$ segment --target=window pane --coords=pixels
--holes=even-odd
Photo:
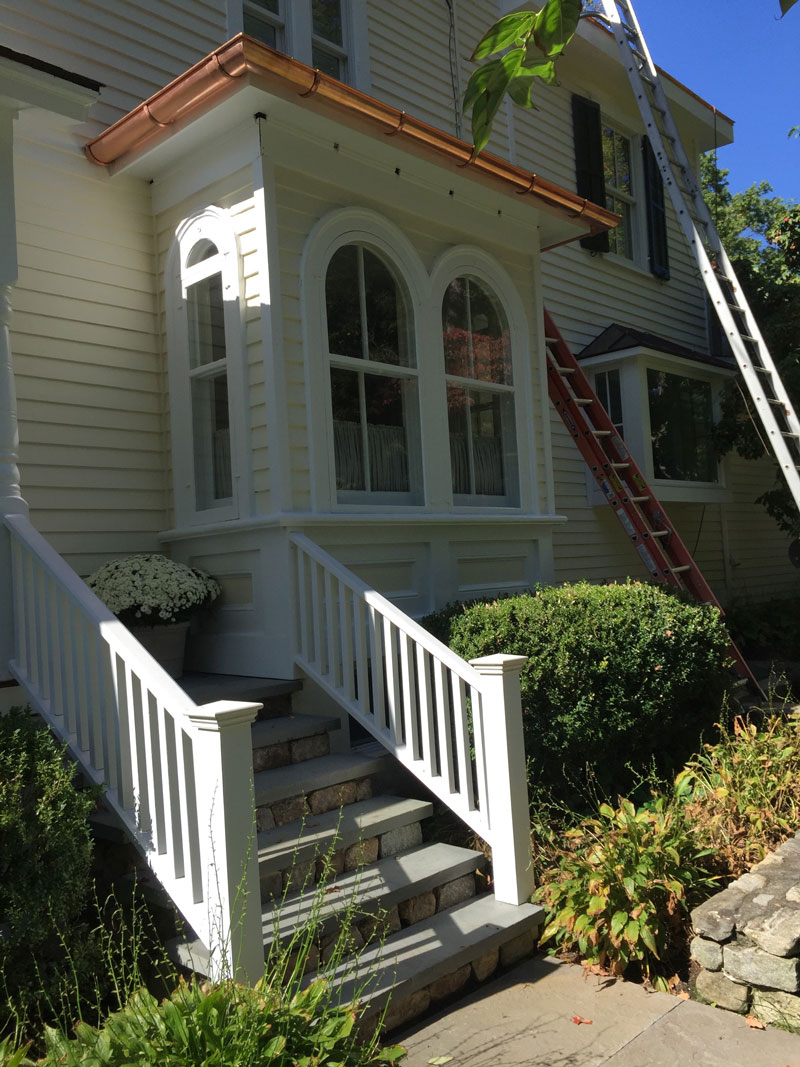
[[[272,23],[253,14],[245,12],[243,20],[243,29],[245,34],[252,37],[266,45],[273,48],[278,48],[278,31],[276,26]]]
[[[461,387],[447,386],[447,398],[452,480],[452,490],[454,494],[469,494],[471,490],[470,468],[471,463],[467,425],[467,402],[466,391]]]
[[[187,287],[187,305],[189,336],[189,358],[190,368],[194,369],[225,358],[226,354],[225,345],[224,312],[221,274],[216,273]]]
[[[594,381],[595,391],[599,399],[619,433],[624,437],[620,381],[620,374],[618,368],[605,372],[596,372]]]
[[[200,510],[221,506],[230,502],[232,495],[232,477],[227,376],[224,372],[217,375],[192,379],[191,387],[195,476],[196,508]]]
[[[337,490],[364,490],[366,486],[365,475],[358,373],[332,368],[331,381],[336,479]]]
[[[511,396],[465,389],[449,385],[447,389],[452,481],[453,493],[459,495],[504,496],[506,492],[505,463],[504,459],[507,448],[512,453],[515,449],[515,437]]]
[[[632,240],[631,217],[632,209],[630,204],[611,196],[607,196],[607,208],[622,217],[618,226],[608,231],[609,243],[609,250],[627,258],[632,258]]]
[[[442,314],[445,369],[448,374],[511,385],[512,379],[508,326],[500,304],[484,284],[474,277],[460,277],[450,283],[444,297]]]
[[[470,392],[469,396],[473,454],[474,458],[474,492],[479,495],[504,495],[505,487],[503,468],[503,440],[500,407],[501,398],[498,394]]]
[[[318,36],[338,45],[343,45],[343,37],[341,0],[312,0],[312,26],[314,35]]]
[[[408,391],[416,392],[415,383],[409,383],[400,379],[365,374],[364,379],[370,474],[370,490],[380,492],[410,492],[408,448],[405,425],[406,396]]]
[[[395,365],[407,366],[414,363],[408,341],[408,318],[402,293],[394,277],[384,262],[367,249],[363,249],[364,286],[368,331],[368,348],[370,360]]]
[[[217,248],[210,240],[202,240],[193,246],[187,258],[187,266],[192,266],[211,258],[219,252]]]
[[[330,262],[326,277],[326,305],[328,332],[328,349],[331,354],[363,358],[358,251],[357,245],[346,245],[336,251]]]
[[[711,482],[717,481],[717,467],[712,438],[712,408],[711,387],[709,383],[686,377],[648,369],[647,375],[653,458],[655,478]]]
[[[344,81],[343,61],[340,56],[335,55],[316,45],[312,45],[312,66],[319,69],[323,73],[340,81]]]

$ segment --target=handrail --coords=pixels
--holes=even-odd
[[[522,903],[531,893],[529,813],[522,732],[519,674],[525,658],[500,655],[468,663],[302,533],[292,533],[289,539],[294,551],[294,584],[297,609],[296,664],[492,847],[496,897],[512,903]]]
[[[212,969],[258,979],[263,968],[259,907],[242,908],[245,895],[258,902],[258,873],[249,835],[254,821],[250,725],[260,705],[220,701],[199,708],[22,515],[7,515],[2,520],[10,535],[15,654],[9,666],[36,710],[63,742],[91,780],[105,787],[104,797],[206,950],[210,950]]]

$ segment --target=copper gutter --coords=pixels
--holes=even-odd
[[[486,152],[476,157],[471,145],[241,34],[220,47],[84,146],[88,158],[98,165],[111,165],[201,116],[246,85],[254,85],[279,96],[322,111],[370,133],[395,137],[406,147],[423,156],[447,162],[505,191],[533,197],[536,208],[564,219],[581,219],[587,228],[577,231],[573,240],[607,230],[618,223],[619,216],[551,182]]]

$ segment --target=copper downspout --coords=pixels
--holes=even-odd
[[[618,216],[551,182],[488,153],[476,157],[471,145],[241,34],[225,44],[141,104],[85,146],[87,157],[99,165],[110,165],[130,153],[208,111],[246,84],[252,84],[285,98],[298,99],[367,130],[396,137],[425,156],[434,155],[519,195],[532,196],[541,210],[566,219],[582,218],[588,227],[584,234],[595,234],[617,225]]]

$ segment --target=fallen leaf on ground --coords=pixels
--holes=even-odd
[[[572,1018],[572,1022],[577,1025],[585,1024],[586,1025],[592,1025],[593,1021],[589,1019],[584,1018],[578,1015],[577,1015]]]
[[[690,995],[687,991],[682,991],[677,994],[677,998],[684,1000],[690,1000]]]
[[[764,1024],[758,1019],[752,1015],[747,1015],[745,1020],[748,1027],[758,1030],[765,1030],[766,1028]]]
[[[327,888],[325,891],[326,894],[337,892],[341,892],[339,887],[334,885]]]
[[[450,1055],[445,1055],[443,1056],[438,1056],[428,1060],[427,1063],[433,1067],[438,1067],[451,1061],[454,1058]]]

